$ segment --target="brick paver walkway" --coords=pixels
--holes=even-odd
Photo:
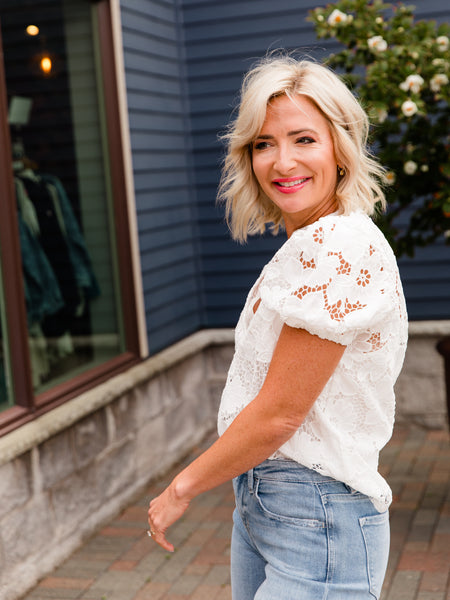
[[[151,485],[145,495],[136,501],[90,539],[50,576],[45,577],[23,600],[73,599],[94,600],[231,600],[229,577],[229,549],[233,503],[231,484],[226,484],[196,499],[183,519],[172,527],[169,537],[176,547],[174,554],[167,553],[153,543],[146,534],[146,516],[148,500],[164,488],[179,467],[163,480]],[[386,600],[450,600],[449,568],[450,564],[450,498],[449,489],[450,457],[449,437],[447,431],[427,431],[415,426],[397,426],[391,441],[382,453],[381,470],[392,486],[395,497],[391,513],[391,555],[382,598]],[[187,458],[189,462],[199,451],[199,447]]]

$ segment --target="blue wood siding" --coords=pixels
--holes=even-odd
[[[210,326],[230,326],[234,325],[247,292],[262,266],[279,246],[285,238],[253,238],[243,248],[230,241],[223,221],[221,211],[214,206],[222,152],[216,133],[223,131],[231,115],[243,74],[257,58],[265,54],[266,50],[279,48],[298,49],[317,59],[338,48],[333,41],[316,40],[312,24],[305,20],[309,10],[322,3],[309,0],[183,0],[183,10],[187,73],[190,98],[193,154],[198,206],[204,287],[206,303],[205,325]],[[418,252],[414,260],[402,258],[400,265],[411,320],[450,318],[450,250],[441,243]],[[450,6],[442,0],[431,0],[417,3],[416,13],[419,18],[450,19]]]
[[[122,0],[121,11],[123,31],[124,53],[138,224],[149,347],[152,353],[199,329],[202,321],[202,298],[199,262],[196,206],[192,194],[192,176],[189,127],[188,100],[185,86],[183,44],[178,7],[176,0]]]
[[[265,0],[251,1],[213,0],[205,1],[183,0],[183,10],[187,73],[190,99],[194,169],[197,195],[205,300],[205,325],[209,327],[234,326],[249,288],[263,265],[283,241],[269,236],[252,238],[245,246],[240,246],[231,240],[223,220],[223,210],[214,205],[223,151],[217,137],[230,120],[243,74],[257,58],[263,55],[269,48],[291,47],[318,45],[310,24],[305,21],[307,9],[314,6],[313,2],[302,3],[291,0]]]
[[[308,11],[319,4],[309,0],[148,0],[121,0],[126,78],[130,118],[132,151],[149,344],[152,353],[202,327],[234,327],[248,290],[264,264],[283,241],[283,237],[252,238],[244,247],[232,242],[223,221],[223,210],[214,204],[223,151],[217,136],[226,126],[234,109],[243,73],[270,48],[299,49],[316,59],[338,49],[335,43],[316,39],[312,24],[306,21]],[[450,319],[450,251],[441,244],[418,251],[416,259],[402,259],[400,263],[411,319]],[[444,0],[430,0],[417,3],[417,15],[422,18],[449,19],[450,8]]]

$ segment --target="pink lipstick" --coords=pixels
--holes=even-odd
[[[290,194],[294,193],[303,188],[305,184],[311,180],[311,177],[306,177],[298,176],[300,177],[295,177],[274,179],[272,182],[275,186],[277,190],[285,194]]]

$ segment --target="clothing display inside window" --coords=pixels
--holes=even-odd
[[[102,80],[96,35],[94,5],[86,0],[57,0],[49,1],[8,0],[2,3],[1,26],[12,152],[13,178],[17,209],[18,233],[20,244],[33,390],[38,394],[114,357],[123,352],[123,331],[118,276],[113,207],[108,159],[107,133],[104,115]],[[0,363],[0,410],[7,401],[7,368]]]
[[[34,382],[35,386],[46,380],[54,365],[58,365],[62,359],[73,354],[74,350],[72,335],[76,333],[89,306],[89,301],[99,296],[100,292],[85,242],[62,184],[57,177],[45,174],[39,174],[27,168],[16,171],[15,182],[27,312],[30,340],[30,348]]]

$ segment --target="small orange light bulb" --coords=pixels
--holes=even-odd
[[[41,59],[40,63],[40,67],[42,71],[46,74],[50,73],[52,69],[52,63],[51,59],[47,56],[45,56]]]
[[[26,29],[26,33],[31,36],[35,36],[39,34],[39,28],[35,25],[28,25]]]

